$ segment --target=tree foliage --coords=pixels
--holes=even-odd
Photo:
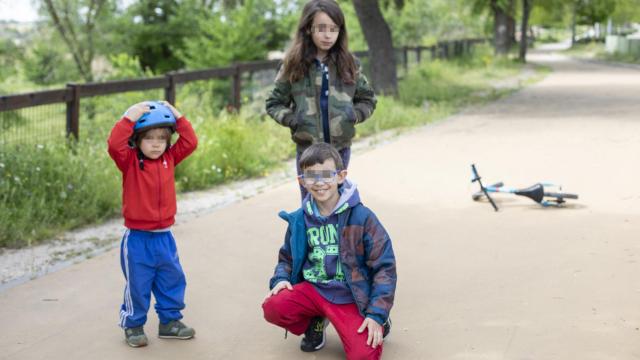
[[[179,58],[185,63],[188,68],[201,68],[227,65],[235,61],[264,60],[269,50],[280,50],[284,47],[295,27],[297,13],[290,10],[279,8],[274,1],[258,0],[244,0],[241,6],[232,6],[207,8],[201,2],[191,1],[180,9],[180,17],[185,20],[189,17],[194,23],[196,36],[192,36],[185,40],[184,47],[178,54]],[[192,14],[200,14],[193,18]]]
[[[18,48],[18,46],[8,39],[0,39],[0,81],[3,81],[9,77],[15,75],[17,71],[17,67],[19,63],[22,59],[22,55]]]
[[[438,40],[455,39],[467,37],[482,37],[485,31],[486,13],[473,13],[474,8],[466,0],[406,0],[403,8],[390,8],[384,13],[393,31],[394,43],[406,45],[429,45]]]
[[[108,11],[108,8],[114,6],[113,0],[42,0],[41,7],[43,11],[47,14],[50,22],[66,45],[79,73],[85,81],[93,81],[92,64],[96,51],[96,42],[99,41],[100,33],[100,22]]]

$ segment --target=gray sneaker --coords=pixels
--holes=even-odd
[[[389,335],[391,328],[392,324],[390,316],[385,323],[383,325],[383,339],[384,339]]]
[[[124,329],[126,341],[129,346],[134,347],[142,347],[148,345],[148,340],[145,334],[142,326],[132,328],[128,328]]]
[[[158,337],[163,338],[180,339],[184,340],[193,338],[195,334],[195,330],[192,328],[187,326],[178,320],[173,320],[166,324],[159,324],[159,330]]]
[[[328,320],[322,317],[314,317],[311,321],[305,332],[300,344],[300,349],[304,352],[313,352],[321,349],[325,346],[326,338],[325,330],[328,325]]]

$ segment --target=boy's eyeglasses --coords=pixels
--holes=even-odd
[[[318,171],[306,171],[298,177],[304,182],[305,185],[312,185],[321,182],[325,184],[332,184],[336,181],[336,177],[339,172],[332,170],[322,170]]]
[[[340,31],[340,27],[338,26],[330,26],[325,24],[322,24],[314,26],[311,27],[311,31],[315,33],[327,33],[327,32],[332,34],[339,33]]]

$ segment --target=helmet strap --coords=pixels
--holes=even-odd
[[[138,155],[138,162],[140,170],[144,170],[144,159],[146,158],[144,154],[140,148],[137,149]]]

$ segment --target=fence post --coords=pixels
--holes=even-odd
[[[71,83],[66,85],[70,91],[71,95],[71,99],[66,102],[67,110],[67,114],[66,129],[67,137],[73,136],[77,141],[79,138],[79,121],[80,99],[80,87],[76,84],[71,84]]]
[[[176,91],[175,80],[172,72],[165,74],[167,78],[169,83],[167,87],[164,88],[165,92],[164,96],[166,101],[173,105],[175,105],[176,97]]]
[[[232,105],[236,111],[240,111],[241,101],[241,70],[239,64],[234,64],[234,70],[232,90]]]
[[[432,61],[436,59],[437,57],[437,46],[439,45],[435,44],[437,45],[433,45],[430,47],[431,59]]]
[[[416,60],[419,65],[421,62],[421,54],[422,48],[423,47],[419,46],[417,47],[416,48]]]

